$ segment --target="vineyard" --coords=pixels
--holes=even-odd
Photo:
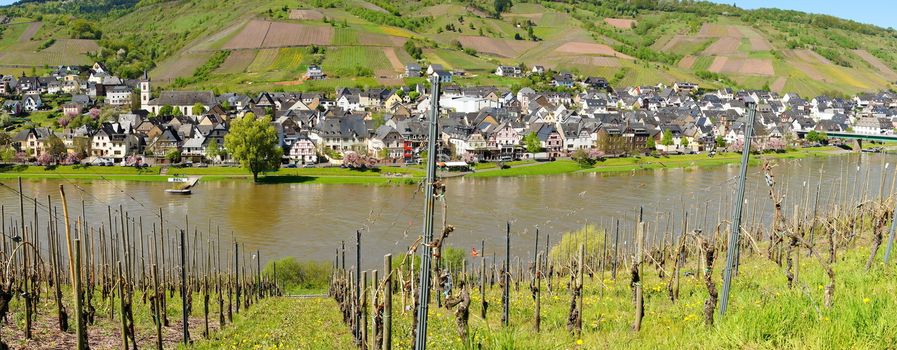
[[[411,242],[406,254],[384,256],[383,269],[362,271],[355,268],[361,256],[351,254],[353,244],[336,247],[333,264],[336,268],[329,290],[348,331],[330,331],[335,340],[351,336],[361,349],[411,348],[415,335],[421,290],[430,292],[427,343],[432,349],[485,348],[887,348],[897,341],[897,315],[887,312],[897,305],[891,295],[897,291],[890,248],[893,243],[894,187],[896,177],[871,179],[867,171],[862,182],[835,184],[827,195],[804,185],[789,208],[783,204],[788,189],[777,185],[774,165],[768,162],[762,166],[767,200],[745,206],[771,206],[773,215],[766,224],[754,214],[745,218],[731,257],[726,254],[731,239],[727,214],[716,214],[717,221],[708,218],[708,206],[689,215],[689,208],[682,208],[681,225],[671,223],[673,216],[652,222],[639,210],[633,221],[614,219],[555,238],[534,234],[531,257],[505,255],[510,249],[511,221],[507,225],[507,241],[497,247],[475,246],[470,256],[460,263],[448,247],[454,227],[445,223],[430,245]],[[432,256],[434,283],[428,288],[418,286],[421,249]],[[723,281],[728,260],[732,261],[733,293],[725,295]],[[295,308],[320,307],[321,301],[308,301]],[[360,251],[365,239],[359,233],[353,250]],[[333,319],[330,312],[311,322]],[[820,206],[821,197],[829,198],[828,207]],[[248,344],[260,340],[247,335]],[[753,193],[762,200],[763,190]]]
[[[90,200],[66,200],[65,187],[44,199],[29,197],[19,188],[2,183],[3,190],[16,193],[19,202],[0,205],[0,256],[6,262],[0,288],[0,315],[9,320],[0,327],[0,341],[11,348],[172,348],[185,343],[197,348],[410,348],[416,333],[421,292],[428,292],[427,344],[434,349],[487,348],[887,348],[897,342],[897,307],[892,251],[897,180],[883,163],[877,173],[857,167],[854,180],[846,181],[849,170],[833,169],[840,175],[791,188],[777,183],[776,164],[766,160],[750,186],[738,232],[732,229],[733,194],[719,187],[718,198],[668,209],[667,213],[647,213],[635,207],[631,214],[600,218],[577,232],[558,233],[534,231],[512,242],[526,245],[530,255],[510,256],[513,220],[502,226],[505,240],[479,243],[469,251],[451,248],[454,230],[446,202],[442,202],[442,221],[433,242],[426,244],[413,235],[398,242],[404,254],[384,254],[381,267],[358,270],[367,238],[359,232],[333,249],[330,273],[318,272],[323,295],[282,296],[294,271],[209,224],[165,217],[149,208],[136,213],[113,207],[73,182],[74,195]],[[432,285],[419,285],[423,253],[433,259]],[[106,214],[85,218],[86,206],[102,206]],[[732,274],[731,294],[726,294],[725,276]]]
[[[280,294],[275,282],[276,266],[271,274],[261,274],[259,251],[247,251],[244,243],[224,238],[209,225],[207,230],[189,224],[186,218],[183,224],[170,221],[160,214],[144,218],[109,206],[107,218],[87,218],[73,213],[85,213],[85,203],[67,202],[64,188],[60,186],[59,195],[40,200],[22,194],[21,180],[17,189],[2,183],[3,188],[19,195],[18,216],[11,215],[10,206],[2,205],[2,255],[4,272],[0,287],[0,317],[9,320],[0,327],[0,348],[74,349],[151,348],[176,347],[178,343],[190,344],[194,339],[207,338],[263,299]],[[26,210],[33,221],[25,221]]]

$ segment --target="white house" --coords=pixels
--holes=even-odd
[[[120,85],[108,88],[106,92],[106,102],[111,105],[126,105],[130,104],[131,100],[131,89],[126,86]]]

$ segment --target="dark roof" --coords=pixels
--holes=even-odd
[[[189,106],[199,103],[209,106],[216,104],[215,94],[210,91],[165,91],[157,98],[151,102],[157,105]]]

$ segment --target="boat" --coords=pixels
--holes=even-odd
[[[191,187],[195,184],[198,179],[192,179],[188,177],[178,176],[168,178],[169,183],[176,184],[173,188],[166,189],[165,192],[169,194],[188,195],[192,194]]]

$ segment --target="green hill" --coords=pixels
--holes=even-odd
[[[80,2],[41,1],[19,4],[0,9],[0,16],[11,17],[0,39],[0,73],[61,64],[81,64],[100,59],[120,75],[134,78],[147,69],[158,85],[184,89],[217,89],[221,91],[317,90],[343,86],[400,85],[416,81],[399,77],[405,65],[416,61],[421,64],[438,63],[453,69],[467,71],[467,77],[456,80],[461,84],[493,84],[514,87],[528,84],[525,79],[500,78],[491,74],[497,64],[541,65],[582,75],[603,75],[615,85],[670,83],[679,80],[696,81],[709,88],[727,85],[812,95],[820,93],[848,94],[890,87],[897,79],[897,31],[831,17],[779,10],[743,10],[735,7],[701,2],[635,1],[614,0],[567,3],[551,2],[515,2],[502,13],[496,15],[493,1],[434,2],[430,1],[332,0],[299,1],[199,0],[154,1],[92,0]],[[308,64],[321,64],[330,78],[323,81],[302,81],[302,76]],[[411,47],[421,48],[418,60]]]

